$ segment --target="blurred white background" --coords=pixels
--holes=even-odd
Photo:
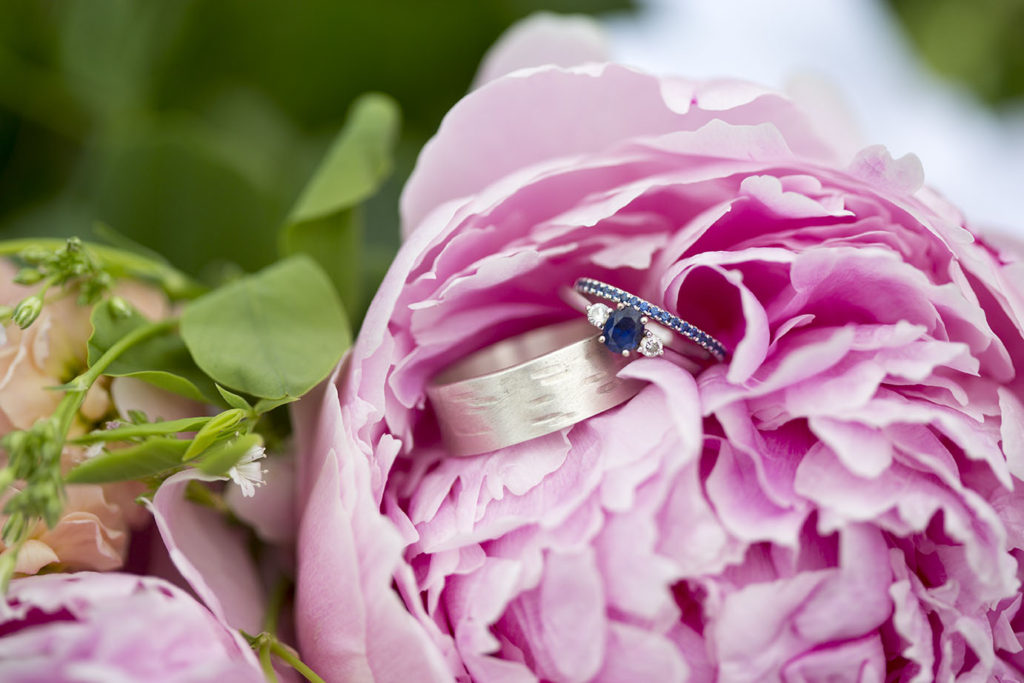
[[[615,59],[657,73],[699,77],[731,76],[752,80],[782,89],[795,79],[810,77],[827,79],[848,104],[864,144],[884,143],[895,157],[912,151],[923,160],[927,182],[960,206],[976,228],[1024,233],[1024,109],[998,115],[967,93],[932,74],[918,59],[887,8],[875,0],[640,0],[644,8],[637,16],[606,21]]]

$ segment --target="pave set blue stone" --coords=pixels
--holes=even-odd
[[[594,303],[587,307],[587,316],[590,323],[602,329],[601,341],[612,351],[627,356],[636,349],[645,356],[654,357],[663,355],[662,341],[645,326],[651,320],[673,331],[703,348],[717,360],[724,361],[728,354],[724,346],[712,336],[678,317],[649,302],[618,288],[590,278],[579,278],[575,284],[575,289],[583,294],[602,298],[618,305],[614,310],[601,303]]]

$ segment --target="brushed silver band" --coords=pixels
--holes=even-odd
[[[426,391],[437,416],[445,442],[453,455],[468,456],[491,451],[555,432],[621,404],[636,394],[646,384],[639,380],[617,378],[617,372],[630,361],[611,352],[597,339],[591,326],[586,320],[575,320],[538,329],[507,339],[474,353],[451,366],[429,384]]]

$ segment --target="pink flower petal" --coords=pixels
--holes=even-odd
[[[177,569],[217,618],[233,628],[259,633],[262,629],[267,591],[262,584],[250,555],[243,530],[230,525],[221,513],[189,501],[184,495],[190,481],[211,480],[196,469],[188,469],[165,480],[148,506],[153,514],[161,536]]]
[[[892,445],[880,429],[872,428],[856,422],[848,422],[822,416],[813,416],[809,422],[810,428],[821,440],[835,452],[837,456],[853,473],[866,478],[877,476],[891,464],[893,455]]]
[[[881,640],[876,634],[856,640],[845,642],[813,651],[798,658],[788,664],[782,672],[783,680],[795,683],[811,683],[819,681],[828,681],[836,683],[881,683],[886,680],[886,660]]]
[[[851,164],[850,170],[852,174],[860,177],[875,185],[897,192],[912,194],[924,184],[924,170],[917,155],[909,154],[894,160],[884,146],[874,145],[865,148],[859,152]]]
[[[587,63],[608,61],[609,49],[606,36],[598,23],[592,19],[583,15],[567,16],[542,12],[533,15],[515,24],[504,33],[485,55],[474,81],[476,87],[520,69],[548,65],[570,67]]]
[[[230,629],[184,591],[160,579],[127,574],[82,572],[74,574],[53,574],[14,579],[0,608],[0,679],[7,681],[204,681],[226,683],[254,683],[263,679],[255,654],[238,633]]]
[[[340,680],[409,681],[441,681],[452,680],[440,653],[391,591],[391,574],[400,560],[401,542],[390,523],[380,516],[369,485],[369,472],[364,455],[348,449],[340,421],[337,397],[329,385],[324,390],[323,416],[307,464],[311,484],[299,532],[299,557],[296,606],[298,636],[305,659],[315,670],[329,672]]]
[[[264,471],[264,485],[256,488],[253,496],[249,497],[244,496],[239,486],[228,486],[224,495],[225,501],[231,509],[242,521],[251,526],[262,539],[270,543],[287,544],[294,541],[297,526],[296,505],[296,478],[294,458],[290,455],[274,455],[258,462]]]
[[[595,680],[605,681],[609,683],[632,683],[638,681],[658,681],[670,683],[697,679],[690,676],[690,668],[671,641],[654,633],[622,623],[611,623],[609,627],[609,635],[604,666]]]

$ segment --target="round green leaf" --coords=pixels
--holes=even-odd
[[[249,276],[238,279],[191,302],[183,312],[180,328],[182,337],[198,367],[216,382],[233,390],[261,398],[275,399],[301,396],[328,375],[350,343],[350,333],[344,313],[333,286],[320,267],[309,256],[297,255]]]

